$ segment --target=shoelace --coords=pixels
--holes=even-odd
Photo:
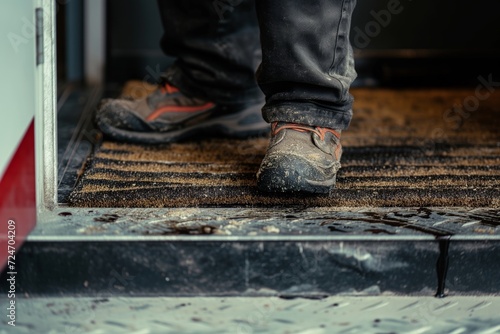
[[[180,91],[179,90],[177,87],[176,87],[172,85],[167,82],[165,82],[161,87],[161,92],[164,94],[172,94]]]
[[[336,147],[334,153],[335,157],[339,162],[342,152],[342,146],[340,142],[340,133],[330,128],[316,127],[293,123],[285,123],[281,125],[278,125],[278,122],[273,122],[271,126],[272,135],[274,136],[284,129],[288,129],[296,131],[305,133],[309,132],[317,134],[320,140],[325,140],[326,133],[331,132],[336,139]]]
[[[324,140],[326,133],[330,132],[335,136],[337,140],[340,140],[340,133],[330,128],[316,127],[293,123],[285,123],[281,125],[278,125],[278,122],[273,122],[271,127],[273,136],[277,134],[281,131],[285,129],[289,129],[294,130],[300,132],[311,132],[317,134],[321,140]]]

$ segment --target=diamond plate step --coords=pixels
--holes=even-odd
[[[413,334],[444,333],[491,334],[500,333],[500,297],[455,297],[444,299],[413,297],[344,297],[338,296],[319,300],[299,299],[231,297],[227,298],[98,298],[18,298],[17,303],[17,322],[15,328],[9,327],[4,319],[0,324],[0,334],[15,333],[37,333],[41,334],[74,333],[103,334],[125,333],[134,334],[176,333],[230,333],[315,334],[340,333],[344,334],[389,333]],[[4,309],[3,301],[0,308]]]

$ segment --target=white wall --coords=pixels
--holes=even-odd
[[[18,0],[14,1],[1,1],[0,6],[0,180],[27,128],[34,116],[36,106],[35,89],[35,70],[36,66],[35,53],[35,11],[34,0]]]

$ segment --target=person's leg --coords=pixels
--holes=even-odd
[[[349,92],[350,85],[356,76],[349,38],[351,15],[355,5],[355,0],[296,0],[292,1],[270,0],[257,0],[257,12],[260,23],[263,58],[257,74],[258,83],[266,96],[267,102],[263,110],[264,118],[270,122],[278,121],[299,123],[342,130],[347,128],[352,116],[352,98]]]
[[[260,60],[260,45],[254,0],[242,0],[234,7],[220,7],[223,1],[203,0],[158,0],[159,7],[165,31],[161,44],[163,49],[167,54],[176,58],[175,63],[166,71],[159,89],[144,99],[132,101],[123,99],[107,101],[100,107],[96,116],[97,123],[105,135],[117,140],[140,143],[165,143],[188,139],[202,135],[223,135],[237,137],[244,137],[268,133],[269,127],[260,114],[264,98],[255,80],[254,72]]]
[[[262,62],[257,72],[258,83],[266,96],[266,104],[263,109],[263,117],[273,125],[271,142],[258,174],[259,188],[263,191],[328,193],[335,184],[336,173],[340,167],[339,161],[342,151],[340,143],[340,132],[348,127],[352,116],[352,105],[353,99],[349,92],[349,88],[356,75],[354,68],[352,49],[349,43],[349,34],[351,18],[356,0],[296,0],[292,1],[270,0],[257,0],[257,13],[260,25],[262,50]]]
[[[252,99],[261,99],[262,95],[255,80],[255,71],[260,61],[260,45],[257,18],[255,12],[255,4],[253,0],[230,1],[235,5],[230,7],[226,1],[212,0],[185,0],[181,1],[165,0],[158,0],[159,7],[164,28],[164,33],[161,43],[162,48],[166,54],[176,58],[174,65],[165,72],[166,80],[188,94],[222,104],[246,102]]]

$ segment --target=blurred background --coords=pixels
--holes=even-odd
[[[355,86],[455,86],[476,84],[478,76],[498,72],[500,55],[500,2],[488,0],[442,0],[438,1],[428,0],[413,1],[409,0],[374,0],[358,2],[352,22],[351,39],[356,55],[356,67],[359,76]],[[97,1],[71,0],[57,0],[60,6],[57,19],[58,27],[58,76],[60,82],[85,81],[113,84],[119,84],[130,79],[154,81],[160,71],[166,67],[172,60],[164,56],[159,46],[162,29],[156,0],[109,0]],[[395,2],[399,2],[397,13],[383,16]]]

